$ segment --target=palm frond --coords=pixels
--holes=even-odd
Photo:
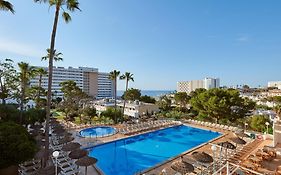
[[[54,5],[56,5],[57,1],[55,0],[49,0],[49,3],[50,7]]]
[[[1,10],[10,11],[10,12],[15,13],[13,6],[10,2],[2,0],[0,0],[0,8]]]
[[[76,10],[80,10],[81,12],[81,9],[79,7],[79,2],[76,0],[68,0],[66,1],[67,9],[71,11],[72,11],[72,12]]]
[[[63,55],[60,51],[58,54],[56,50],[54,50],[53,53],[53,57],[54,61],[62,61],[63,60],[62,55]],[[47,53],[47,55],[42,57],[41,60],[48,60],[50,57],[50,49],[48,49],[50,48],[46,49]]]
[[[34,0],[34,2],[35,2],[38,3],[36,2],[41,3],[45,3],[49,1],[47,0]]]
[[[63,18],[66,23],[69,23],[71,20],[71,16],[68,14],[70,13],[64,12],[63,11],[62,16]]]

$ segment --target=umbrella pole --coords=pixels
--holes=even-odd
[[[87,165],[85,168],[85,175],[87,175]]]

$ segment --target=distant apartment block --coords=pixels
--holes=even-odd
[[[271,81],[269,82],[268,83],[268,87],[275,87],[279,89],[281,89],[281,81]]]
[[[220,82],[219,78],[206,78],[202,80],[195,80],[187,81],[177,82],[177,92],[185,92],[189,94],[191,92],[199,88],[211,89],[212,88],[218,88],[220,86]]]
[[[98,72],[98,69],[96,68],[80,67],[76,68],[70,67],[66,68],[62,67],[54,67],[53,71],[52,92],[53,92],[55,96],[62,97],[63,95],[60,84],[61,83],[65,81],[72,80],[76,82],[77,86],[90,96],[96,98],[112,98],[113,94],[113,83],[109,78],[108,79],[109,75],[108,73]],[[47,90],[48,86],[48,76],[43,76],[42,79],[42,87]],[[38,85],[39,77],[37,76],[30,81],[30,85],[32,86],[36,86]],[[42,67],[47,71],[48,71],[48,67]]]

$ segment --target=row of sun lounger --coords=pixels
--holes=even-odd
[[[36,172],[41,166],[41,161],[39,160],[35,160],[35,159],[33,160],[24,162],[24,163],[19,165],[19,174],[24,175],[31,175],[36,174]]]
[[[59,174],[60,175],[74,175],[79,173],[80,171],[79,172],[79,167],[75,164],[73,160],[69,158],[67,154],[62,151],[59,152],[61,153],[57,159],[57,162],[58,166],[61,170]],[[54,164],[56,160],[53,158]]]
[[[92,126],[92,124],[79,124],[79,125],[72,122],[69,122],[61,121],[64,126],[70,129],[80,129],[87,128]]]
[[[258,139],[257,139],[253,140],[253,141],[249,143],[244,146],[243,147],[241,150],[235,152],[235,154],[228,159],[231,162],[237,164],[244,160],[248,154],[249,155],[257,146],[258,145],[262,142],[262,141]]]
[[[73,160],[74,159],[69,158],[67,152],[65,152],[61,150],[63,145],[59,143],[60,137],[53,135],[51,138],[51,143],[53,143],[49,146],[54,150],[58,150],[60,153],[58,158],[57,159],[58,166],[61,170],[59,174],[60,175],[74,175],[79,174],[80,171],[78,166],[77,166]],[[56,160],[53,157],[53,159],[54,164]]]
[[[179,124],[177,122],[169,120],[158,120],[156,121],[145,122],[141,123],[128,125],[124,128],[119,129],[119,132],[122,134],[128,135],[135,134],[141,132],[143,132],[151,130],[168,126],[173,126],[171,125]]]
[[[251,169],[257,172],[258,168],[262,167],[262,162],[265,161],[271,161],[275,159],[277,155],[275,150],[274,149],[270,149],[266,147],[263,148],[265,149],[260,149],[254,154],[250,154],[252,155],[248,156],[246,160],[241,163],[241,164],[247,168]]]
[[[189,119],[187,121],[192,124],[193,124],[209,127],[219,129],[231,131],[236,132],[240,130],[238,129],[240,128],[231,126],[219,124],[208,122],[201,121]]]

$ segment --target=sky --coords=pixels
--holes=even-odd
[[[206,77],[220,77],[221,85],[232,86],[247,84],[253,87],[266,86],[268,81],[281,80],[281,0],[165,0],[79,0],[81,11],[77,11],[71,14],[73,20],[67,24],[60,17],[56,40],[56,49],[63,54],[64,61],[55,63],[55,66],[73,67],[84,66],[97,68],[102,72],[109,72],[114,69],[119,70],[123,73],[127,71],[134,74],[135,82],[129,86],[145,90],[175,90],[177,81],[197,80]],[[41,60],[50,44],[50,37],[54,14],[54,9],[46,4],[38,4],[31,0],[9,0],[13,3],[16,12],[14,15],[8,12],[0,11],[0,59],[11,58],[16,62],[24,61],[37,66],[48,66],[47,62]],[[120,81],[117,89],[124,89],[125,81]]]

